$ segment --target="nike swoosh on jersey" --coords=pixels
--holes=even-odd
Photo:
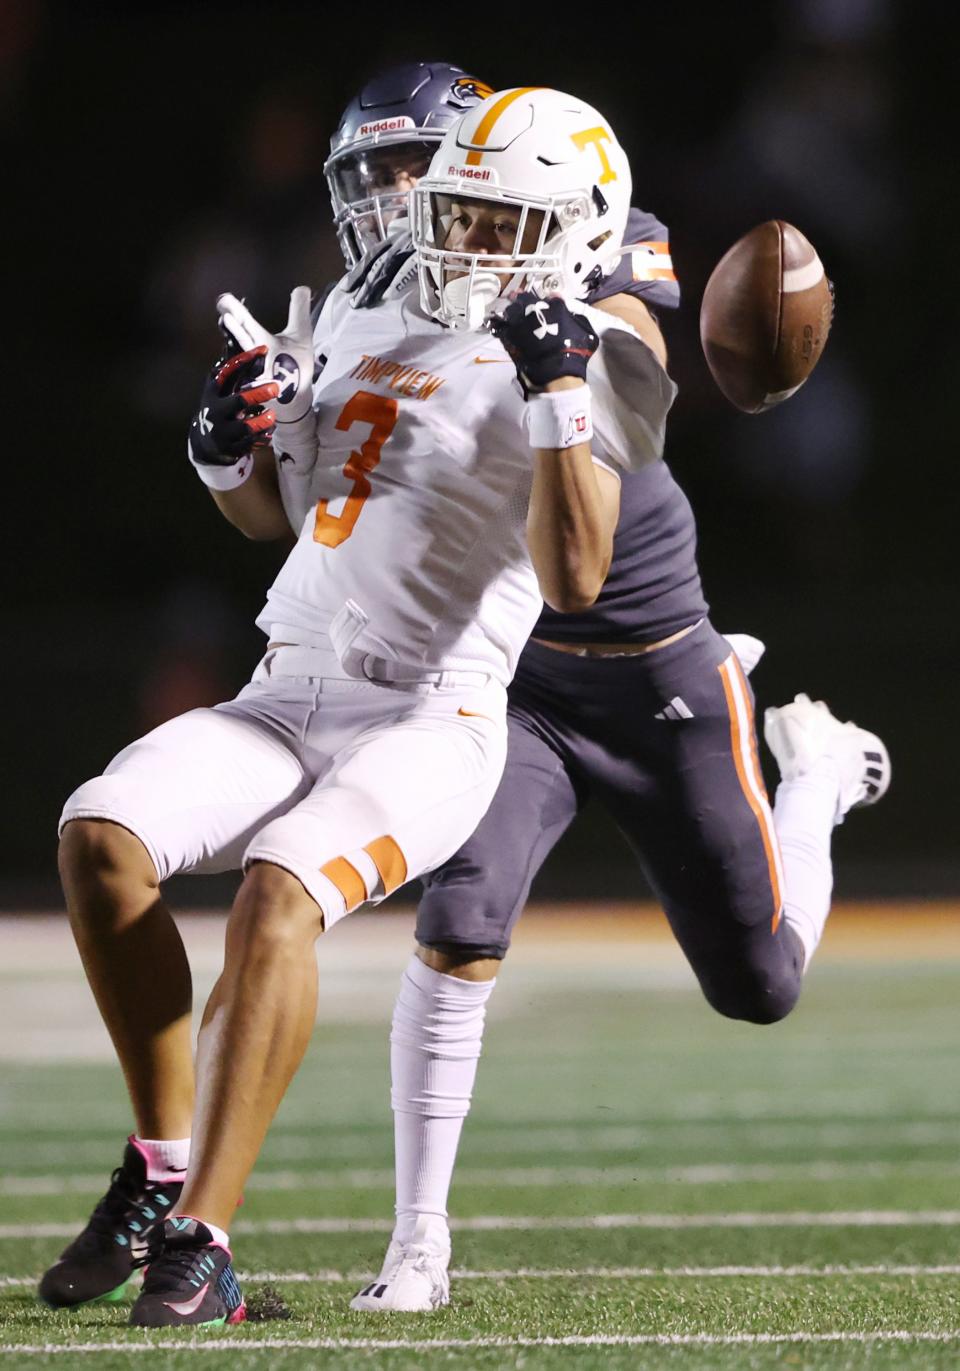
[[[189,1301],[181,1302],[164,1302],[165,1306],[172,1310],[176,1314],[185,1317],[190,1315],[198,1309],[209,1287],[209,1281],[200,1290],[198,1294]]]

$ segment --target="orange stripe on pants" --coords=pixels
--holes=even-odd
[[[361,875],[351,863],[341,856],[326,863],[320,870],[339,890],[344,899],[347,913],[351,912],[368,898],[368,893]]]
[[[782,895],[780,883],[777,838],[773,829],[757,752],[756,735],[748,688],[738,660],[734,654],[718,667],[725,695],[731,727],[731,747],[740,786],[759,826],[765,853],[774,901],[772,931],[776,932],[780,922],[782,906]],[[746,714],[747,731],[745,736],[738,714],[735,684],[739,685]]]
[[[394,839],[387,834],[367,844],[363,850],[371,857],[376,866],[384,886],[385,893],[390,894],[407,880],[407,864],[401,849]]]

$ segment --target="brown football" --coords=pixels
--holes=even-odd
[[[778,219],[756,226],[729,249],[712,272],[703,295],[700,318],[701,342],[710,371],[723,394],[739,409],[748,413],[762,413],[789,398],[808,378],[823,351],[833,317],[832,289],[814,247],[797,228]]]

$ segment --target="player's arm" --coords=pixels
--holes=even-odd
[[[650,348],[665,370],[667,363],[667,349],[662,333],[656,320],[643,302],[635,296],[624,292],[594,303],[593,308],[606,312],[628,324]]]
[[[279,386],[273,381],[265,382],[260,374],[267,348],[257,346],[217,364],[205,380],[200,406],[191,423],[188,436],[188,457],[224,517],[250,539],[267,540],[279,538],[291,532],[280,497],[273,450],[265,445],[277,424],[274,412],[268,407],[277,397]]]
[[[619,478],[595,464],[591,449],[590,393],[586,380],[587,364],[600,342],[585,316],[574,314],[559,297],[544,301],[527,293],[521,294],[491,326],[515,364],[527,398],[526,418],[534,462],[533,483],[527,523],[528,546],[545,601],[559,612],[573,612],[589,607],[597,598],[610,565],[614,532],[619,512]]]
[[[588,441],[562,448],[534,448],[534,471],[527,525],[528,546],[545,602],[559,612],[581,611],[594,603],[606,578],[612,557],[613,536],[619,515],[620,477],[595,462]],[[547,385],[545,395],[564,394],[572,405],[586,390],[584,383],[573,378],[562,378]]]
[[[253,466],[251,473],[241,485],[229,490],[211,489],[211,496],[224,518],[248,538],[257,541],[269,541],[291,536],[291,529],[280,496],[275,457],[271,446],[261,446],[252,449],[251,455]]]

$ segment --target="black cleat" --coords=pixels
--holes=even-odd
[[[42,1277],[38,1290],[39,1298],[52,1308],[74,1307],[96,1300],[117,1301],[124,1297],[127,1282],[146,1257],[148,1239],[175,1205],[182,1189],[182,1182],[154,1182],[147,1179],[145,1158],[131,1138],[125,1149],[122,1165],[113,1172],[109,1189],[95,1208],[86,1226]]]
[[[131,1311],[130,1324],[144,1327],[218,1326],[243,1322],[246,1317],[246,1307],[231,1265],[231,1252],[215,1242],[208,1228],[198,1220],[184,1216],[167,1220],[161,1232],[154,1235],[142,1290]]]

